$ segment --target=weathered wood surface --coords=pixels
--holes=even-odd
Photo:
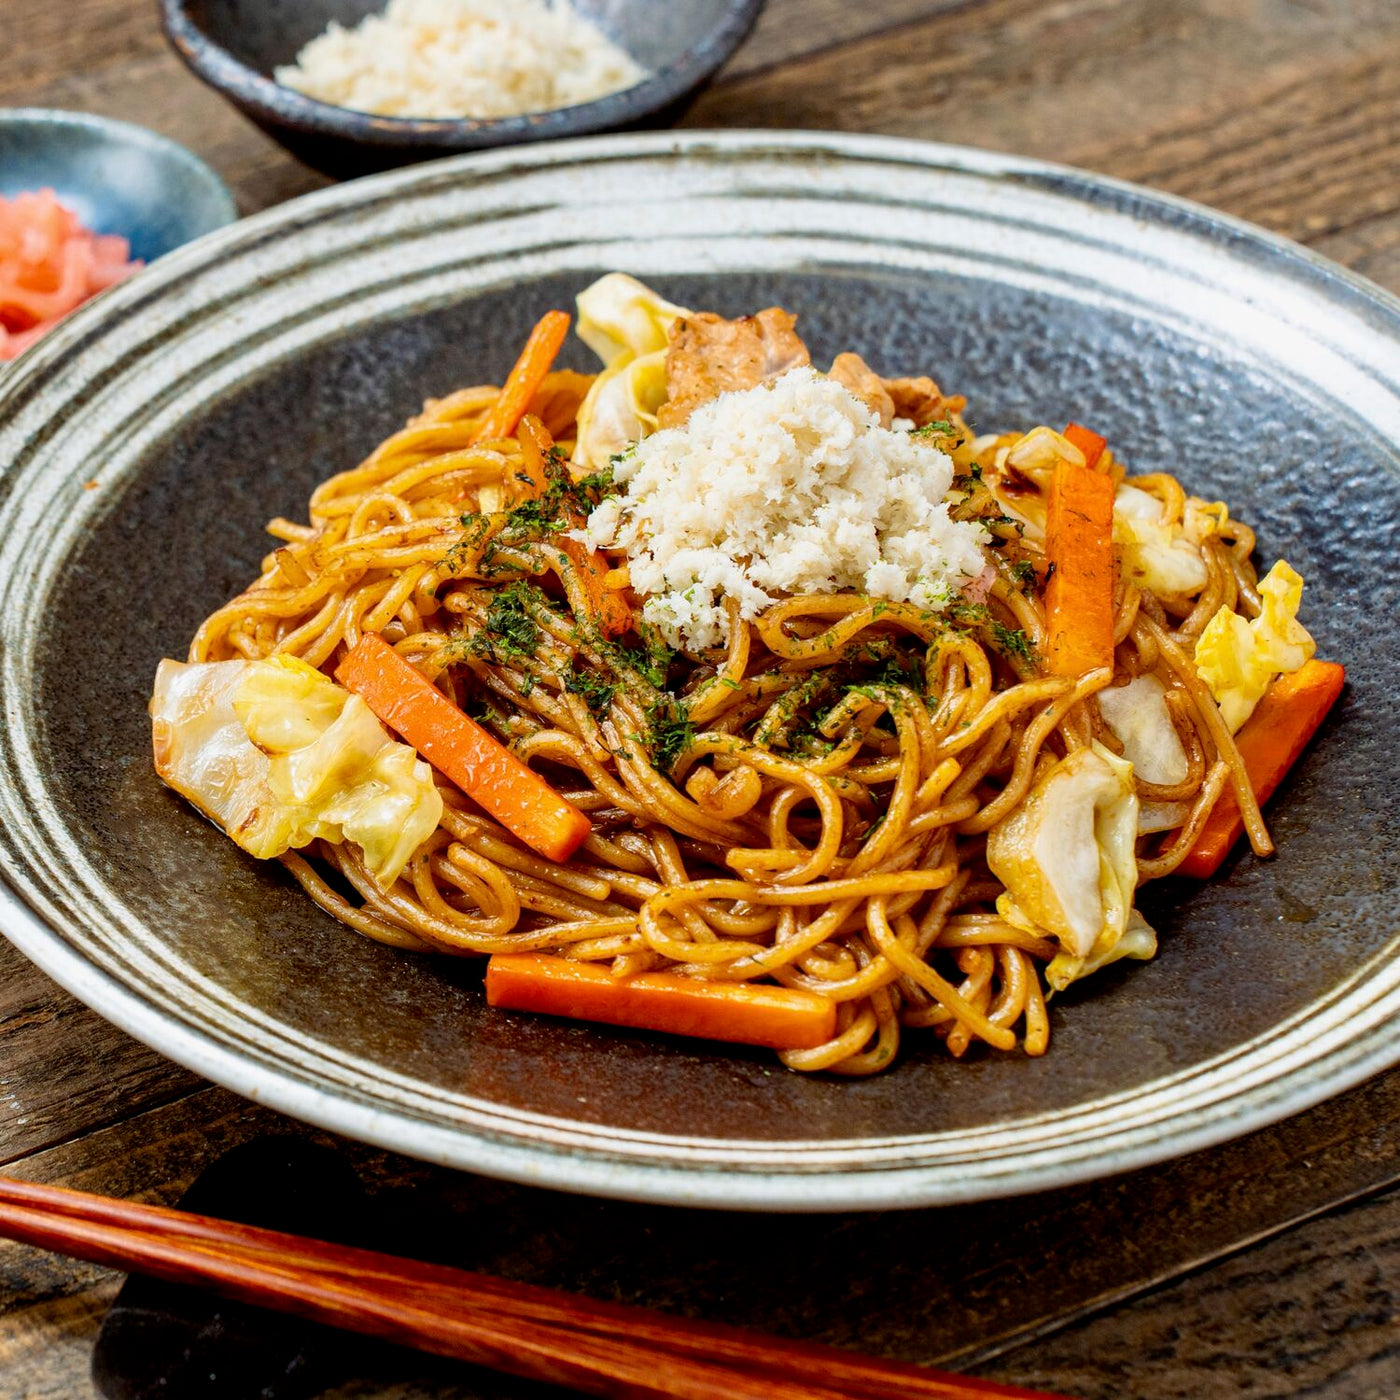
[[[1385,1194],[1363,1211],[1334,1208],[1400,1177],[1400,1076],[1390,1076],[1252,1138],[1124,1178],[1025,1199],[940,1211],[807,1218],[724,1215],[592,1201],[444,1172],[355,1144],[341,1146],[395,1223],[396,1247],[426,1257],[621,1301],[647,1301],[691,1316],[744,1321],[763,1330],[1024,1379],[1037,1367],[1055,1371],[1054,1387],[1082,1397],[1147,1396],[1223,1396],[1286,1353],[1316,1371],[1345,1373],[1353,1359],[1383,1366],[1396,1319],[1400,1278],[1384,1269],[1400,1235],[1396,1196]],[[286,1131],[331,1140],[218,1089],[207,1088],[21,1160],[8,1169],[16,1174],[127,1198],[172,1202],[223,1151],[257,1134]],[[93,1331],[115,1287],[109,1272],[15,1245],[0,1243],[0,1372],[19,1395],[80,1395]],[[1320,1216],[1236,1260],[1171,1287],[1169,1307],[1148,1300],[1120,1310],[1110,1305],[1299,1221]],[[376,1350],[368,1360],[402,1379],[456,1375],[449,1366]],[[1026,1345],[1028,1338],[1107,1307],[1105,1316],[1052,1342]],[[1205,1309],[1218,1347],[1201,1337],[1195,1320]],[[1170,1374],[1157,1375],[1150,1356],[1171,1361]],[[1135,1354],[1131,1337],[1153,1339]],[[1164,1344],[1176,1328],[1180,1348]]]
[[[708,1215],[583,1200],[446,1173],[350,1143],[340,1145],[399,1223],[404,1248],[505,1274],[923,1361],[941,1361],[1095,1400],[1207,1400],[1228,1396],[1393,1400],[1400,1387],[1400,1191],[1400,1073],[1240,1142],[1106,1183],[973,1209],[809,1220]],[[1148,183],[1252,219],[1400,290],[1400,5],[1383,0],[772,0],[755,36],[685,118],[688,125],[842,128],[922,137],[1033,154]],[[224,1149],[264,1132],[311,1132],[199,1081],[100,1021],[0,943],[0,1160],[13,1173],[119,1195],[171,1202]],[[134,119],[175,136],[212,161],[249,213],[323,184],[178,67],[145,0],[0,0],[0,104],[69,106]],[[0,1400],[87,1400],[90,1345],[119,1281],[106,1271],[0,1244]],[[362,1352],[326,1400],[373,1396],[407,1400],[526,1395],[526,1388],[388,1349]]]

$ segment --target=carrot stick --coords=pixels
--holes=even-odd
[[[1083,426],[1077,423],[1070,423],[1065,430],[1063,436],[1081,451],[1085,459],[1086,468],[1094,469],[1107,446],[1106,439]]]
[[[566,338],[571,322],[569,313],[551,309],[535,326],[490,411],[482,421],[473,438],[477,442],[508,437],[512,435],[550,370]]]
[[[632,626],[631,611],[626,601],[615,591],[604,588],[603,580],[611,567],[602,554],[563,534],[557,534],[552,541],[574,565],[581,584],[587,596],[591,613],[605,636],[615,638],[626,633]],[[521,421],[518,437],[526,470],[532,480],[539,479],[542,491],[547,475],[548,454],[555,444],[546,427],[536,416],[527,413]],[[570,528],[580,527],[587,521],[582,512],[569,502],[567,509]]]
[[[605,967],[544,954],[493,954],[486,975],[486,997],[491,1006],[778,1049],[810,1049],[833,1038],[836,1021],[836,1002],[807,991],[748,983],[712,982],[665,972],[646,972],[623,979],[614,978]]]
[[[566,536],[558,536],[551,542],[574,563],[580,581],[588,595],[591,609],[604,636],[614,638],[624,635],[632,626],[631,611],[626,600],[618,591],[604,589],[603,580],[610,567],[597,551],[590,551],[580,542]]]
[[[1114,486],[1109,476],[1062,460],[1056,464],[1049,498],[1046,533],[1046,550],[1051,568],[1045,591],[1047,629],[1046,658],[1051,674],[1077,677],[1095,669],[1113,666],[1113,612],[1114,558],[1112,545]]]
[[[1341,694],[1346,671],[1340,664],[1312,659],[1296,672],[1276,679],[1234,738],[1255,795],[1261,804],[1271,796]],[[1218,800],[1190,852],[1177,868],[1181,874],[1203,879],[1213,876],[1245,829],[1234,794],[1226,790]]]
[[[378,635],[366,634],[336,668],[336,680],[361,696],[380,720],[401,735],[417,752],[531,848],[552,861],[565,861],[589,835],[592,827],[586,815],[555,792],[547,783],[463,713]]]
[[[527,413],[522,418],[515,435],[521,447],[522,463],[529,480],[529,490],[526,494],[532,499],[538,499],[548,490],[547,453],[554,443],[543,423],[535,415]]]

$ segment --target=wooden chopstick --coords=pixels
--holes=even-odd
[[[1043,1394],[806,1343],[800,1343],[445,1267],[172,1210],[0,1177],[0,1236],[112,1267],[211,1289],[224,1296],[505,1372],[619,1400],[1054,1400]]]

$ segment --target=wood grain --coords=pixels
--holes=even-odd
[[[878,34],[941,11],[952,11],[965,6],[965,0],[867,0],[855,5],[848,0],[768,0],[751,37],[725,67],[722,80],[757,73],[820,51],[836,50],[853,41],[874,34]]]
[[[985,3],[933,16],[712,88],[688,113],[685,123],[883,131],[1040,156],[1151,184],[1215,205],[1305,241],[1377,217],[1400,217],[1400,7],[1380,0],[1310,5],[1271,0],[1075,0],[1049,5],[1033,0],[989,0]]]
[[[1124,1178],[993,1205],[880,1216],[781,1217],[735,1216],[594,1201],[446,1172],[356,1144],[341,1144],[391,1224],[395,1248],[428,1259],[618,1302],[646,1302],[685,1316],[736,1322],[771,1332],[959,1370],[980,1362],[990,1378],[1003,1376],[1006,1353],[1075,1319],[1267,1236],[1342,1199],[1393,1182],[1400,1171],[1400,1076],[1390,1076],[1249,1139]],[[172,1203],[201,1169],[240,1141],[278,1130],[328,1141],[328,1137],[211,1088],[16,1163],[15,1174],[123,1198]],[[66,1355],[81,1360],[113,1278],[102,1270],[10,1243],[0,1248],[0,1395],[17,1397],[46,1380]],[[442,1375],[441,1369],[395,1352],[400,1375]],[[1400,1233],[1400,1197],[1386,1197]],[[1145,1382],[1135,1394],[1156,1400]]]
[[[1226,1393],[1262,1400],[1324,1396],[1331,1400],[1395,1400],[1400,1325],[1400,1202],[1394,1193],[1344,1208],[1300,1231],[1291,1232],[1207,1271],[1000,1359],[995,1376],[1037,1387],[1071,1387],[1080,1400],[1114,1400],[1144,1393],[1135,1379],[1148,1370],[1152,1395],[1163,1400],[1191,1400]]]
[[[1400,1073],[1233,1145],[1105,1183],[971,1209],[809,1220],[699,1214],[576,1199],[444,1172],[351,1143],[341,1145],[415,1253],[497,1274],[924,1362],[982,1366],[988,1376],[1101,1400],[1206,1400],[1243,1395],[1392,1400],[1400,1391],[1395,1325],[1400,1193],[1382,1190],[1400,1175]],[[861,0],[772,0],[753,38],[685,117],[687,125],[807,127],[879,131],[1023,152],[1145,182],[1259,221],[1400,291],[1400,7],[1391,0]],[[221,1151],[264,1132],[324,1137],[193,1079],[84,1011],[5,947],[0,954],[0,1156],[16,1173],[127,1197],[172,1202]],[[67,106],[134,119],[174,136],[211,161],[250,213],[324,184],[185,72],[163,45],[149,0],[0,0],[0,102]],[[89,1349],[117,1276],[36,1251],[0,1245],[0,1400],[90,1400]],[[333,1399],[454,1400],[544,1393],[388,1348],[361,1356]]]
[[[133,1040],[55,988],[52,982],[8,944],[0,940],[0,1162],[11,1160],[130,1115],[134,1106],[148,1106],[172,1099],[199,1086],[200,1080]]]
[[[123,66],[161,52],[164,42],[148,6],[112,3],[108,0],[69,0],[63,4],[46,3],[42,0],[6,0],[0,20],[0,50],[18,59],[0,67],[0,98],[9,102],[10,93],[38,90],[51,81],[95,69]]]
[[[919,1400],[1058,1400],[1052,1395],[799,1341],[784,1340],[727,1324],[692,1319],[390,1254],[213,1217],[0,1176],[0,1235],[58,1253],[178,1284],[210,1289],[221,1296],[510,1374],[616,1400]]]

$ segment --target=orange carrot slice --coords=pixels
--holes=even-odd
[[[455,706],[418,671],[377,635],[366,634],[335,670],[336,680],[362,697],[376,716],[409,743],[417,752],[531,848],[552,861],[565,861],[591,833],[587,816],[558,794],[540,777]]]
[[[1234,739],[1259,804],[1266,802],[1304,749],[1341,693],[1345,678],[1344,666],[1312,658],[1296,672],[1279,678],[1272,684]],[[1228,789],[1221,795],[1190,852],[1177,869],[1182,874],[1203,879],[1213,876],[1245,829],[1235,797]]]
[[[535,326],[491,409],[477,429],[474,440],[479,442],[511,436],[539,390],[566,338],[571,322],[569,313],[551,309]]]
[[[605,967],[544,954],[495,954],[489,960],[486,976],[486,997],[491,1006],[777,1049],[811,1049],[835,1035],[836,1003],[807,991],[749,983],[709,982],[665,972],[647,972],[624,979],[614,978]]]
[[[1107,446],[1106,439],[1082,425],[1072,422],[1066,428],[1063,436],[1081,451],[1085,459],[1085,465],[1090,469],[1094,469]]]
[[[626,633],[632,626],[631,609],[617,591],[605,588],[603,581],[611,567],[602,554],[563,534],[559,534],[551,541],[573,564],[588,598],[591,613],[605,636],[615,638]],[[518,434],[526,471],[533,482],[538,480],[542,492],[547,478],[548,455],[554,444],[546,427],[536,416],[527,414],[522,420]],[[568,508],[569,528],[581,527],[587,518],[572,505]]]
[[[607,638],[616,638],[628,632],[632,625],[631,611],[626,600],[619,591],[604,589],[603,578],[609,571],[609,566],[596,551],[590,551],[580,542],[565,536],[558,536],[550,542],[567,556],[575,565],[578,577],[588,595],[591,609],[601,631]]]
[[[525,413],[516,432],[516,436],[521,448],[522,464],[529,479],[529,489],[525,494],[535,500],[544,494],[549,487],[548,462],[547,454],[553,445],[553,440],[543,422],[533,414]]]
[[[1077,677],[1113,663],[1113,618],[1114,558],[1112,546],[1114,487],[1109,476],[1062,460],[1056,464],[1049,497],[1045,549],[1051,568],[1044,595],[1047,621],[1046,660],[1051,674]]]

